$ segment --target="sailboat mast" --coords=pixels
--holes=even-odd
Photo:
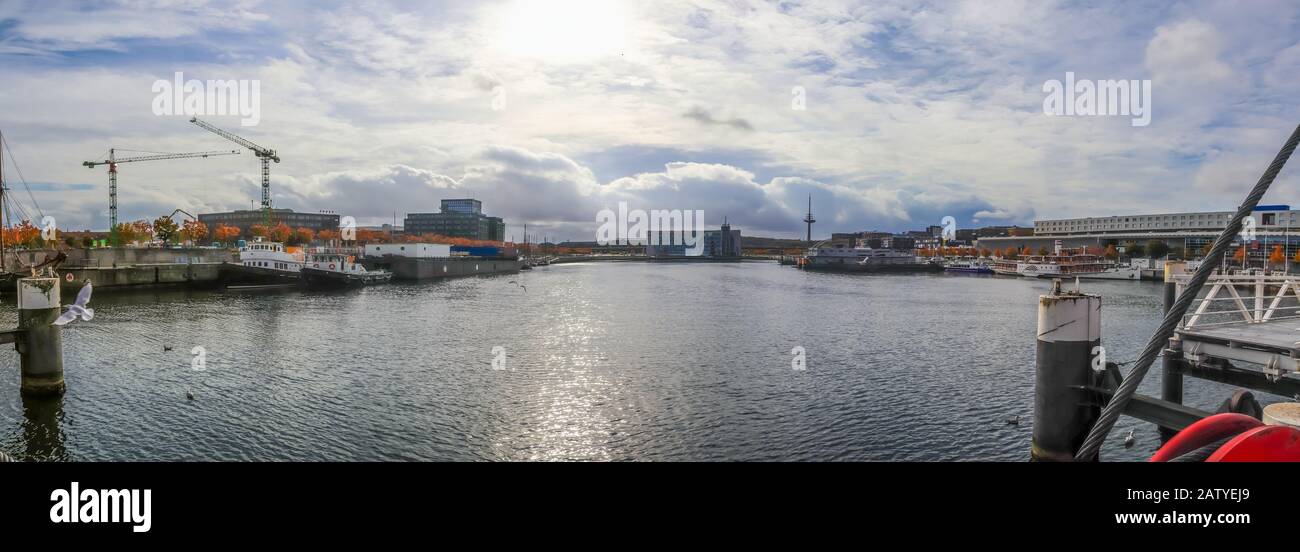
[[[2,130],[0,133],[0,272],[5,271],[5,264],[6,251],[4,241],[4,230],[5,226],[4,219],[4,192],[6,187],[3,175],[3,163],[4,143]]]

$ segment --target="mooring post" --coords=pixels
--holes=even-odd
[[[20,357],[21,379],[21,395],[33,397],[61,395],[65,390],[62,352],[61,327],[51,324],[60,314],[60,278],[23,278],[18,281],[17,303],[19,310],[18,324],[24,335],[18,342]]]
[[[1161,396],[1163,400],[1182,405],[1183,395],[1183,375],[1178,370],[1178,363],[1181,359],[1181,346],[1176,342],[1176,338],[1171,338],[1163,352],[1162,365]],[[1174,277],[1185,272],[1185,262],[1166,262],[1164,269],[1163,302],[1162,314],[1168,313],[1177,299],[1177,284]],[[1172,438],[1176,431],[1160,426],[1159,433],[1163,443]]]
[[[1031,447],[1031,459],[1037,461],[1071,461],[1099,415],[1100,407],[1093,399],[1087,387],[1098,383],[1102,376],[1092,368],[1094,348],[1100,346],[1100,296],[1074,291],[1061,291],[1060,280],[1055,280],[1050,294],[1040,296],[1038,314],[1033,437]]]

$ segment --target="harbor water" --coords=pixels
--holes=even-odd
[[[770,263],[626,263],[557,264],[518,274],[381,286],[341,292],[285,292],[151,291],[94,295],[95,319],[64,328],[67,393],[60,401],[25,401],[19,397],[16,352],[1,352],[7,376],[0,379],[0,450],[30,460],[338,460],[1027,460],[1032,423],[1036,302],[1050,281],[974,275],[812,273]],[[1103,343],[1112,362],[1132,360],[1159,321],[1161,285],[1149,282],[1089,281],[1083,289],[1103,295]],[[1102,455],[1107,460],[1144,460],[1159,444],[1154,426],[1123,417]],[[1231,391],[1224,386],[1189,378],[1185,403],[1212,411]],[[1158,396],[1159,372],[1153,369],[1142,392]],[[16,316],[11,304],[0,317],[3,327],[13,327]],[[1137,445],[1126,450],[1121,435],[1136,428]]]

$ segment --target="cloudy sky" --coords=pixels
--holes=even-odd
[[[154,83],[175,78],[257,80],[260,87],[260,122],[243,128],[239,116],[207,116],[210,121],[277,150],[284,161],[272,167],[275,206],[353,215],[364,225],[437,208],[439,198],[475,196],[520,239],[522,222],[553,238],[594,239],[596,212],[626,200],[631,208],[703,209],[711,226],[726,218],[750,235],[798,236],[809,192],[818,221],[815,232],[921,228],[951,214],[960,225],[1027,224],[1038,218],[1234,208],[1300,119],[1300,4],[1293,2],[970,2],[528,1],[398,2],[247,1],[63,2],[43,1],[0,3],[0,126],[41,209],[69,229],[107,228],[108,179],[105,168],[86,169],[80,162],[104,157],[108,149],[175,152],[229,149],[233,145],[190,124],[184,114],[156,116]],[[179,208],[195,213],[246,207],[260,198],[258,164],[249,153],[238,156],[121,165],[120,219],[152,218]],[[1129,117],[1056,117],[1043,114],[1044,82],[1070,73],[1081,79],[1151,79],[1152,123],[1134,128]],[[1291,166],[1265,201],[1300,204],[1300,168]],[[29,203],[9,159],[4,160],[9,183]]]

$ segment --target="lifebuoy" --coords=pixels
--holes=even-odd
[[[319,268],[319,263],[314,263],[313,266],[313,268]]]
[[[74,280],[74,275],[70,272],[65,275],[65,280],[68,282],[73,282]]]
[[[329,266],[330,271],[331,270],[335,269],[335,266],[332,262]]]

